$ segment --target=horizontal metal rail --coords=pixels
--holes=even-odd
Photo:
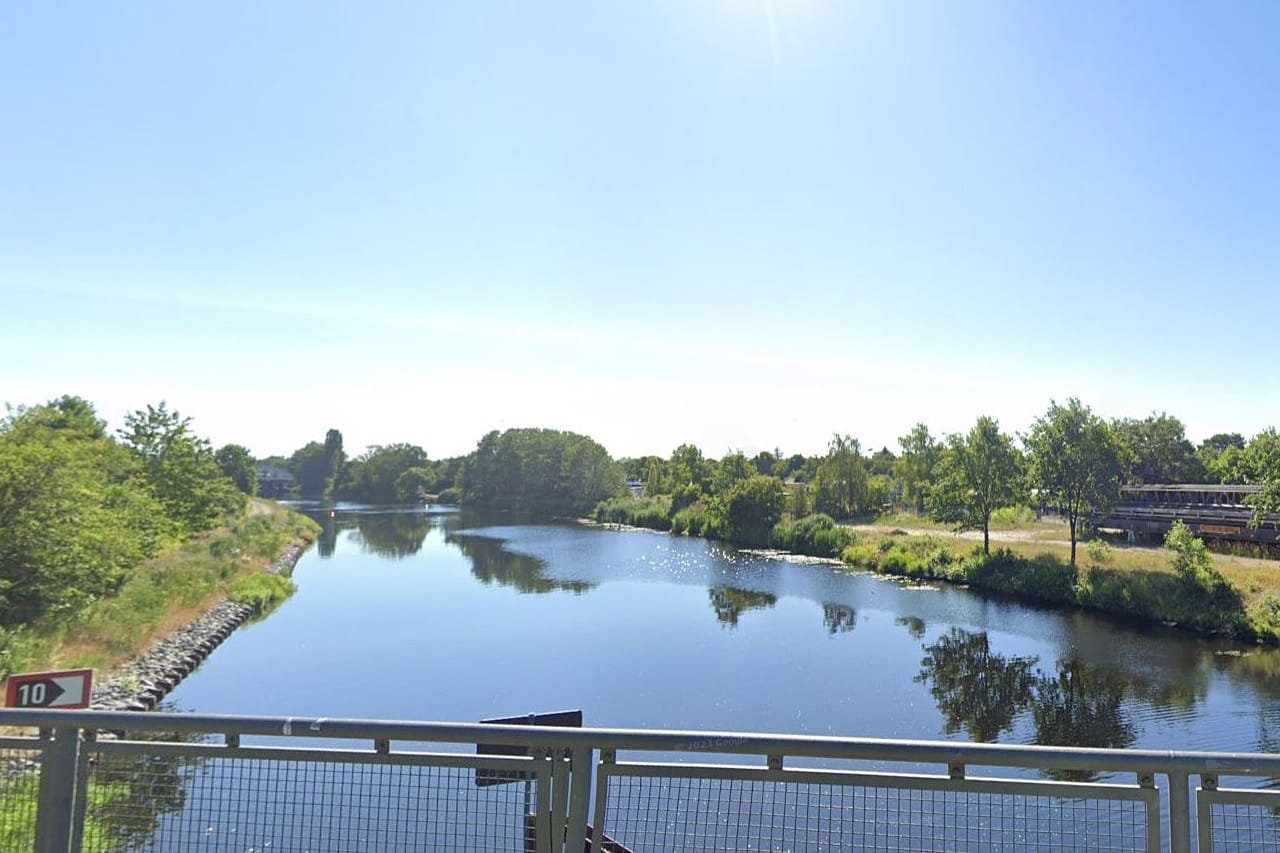
[[[0,726],[79,729],[112,732],[258,735],[262,736],[448,743],[498,742],[514,746],[579,748],[606,747],[617,750],[767,755],[776,754],[849,760],[1082,770],[1110,773],[1129,773],[1177,771],[1185,773],[1280,777],[1280,754],[1029,746],[960,742],[706,731],[539,727],[440,722],[385,721],[315,717],[286,717],[85,711],[79,712],[0,710]]]
[[[145,771],[190,761],[222,781],[244,777],[229,789],[202,793],[206,820],[226,801],[257,791],[250,776],[267,767],[304,793],[293,802],[306,802],[307,785],[321,786],[329,797],[342,786],[332,779],[366,779],[382,765],[390,767],[375,785],[443,785],[455,811],[483,796],[481,772],[526,784],[524,816],[536,824],[536,835],[525,835],[526,850],[582,850],[584,839],[603,850],[638,850],[637,839],[608,835],[621,829],[643,833],[644,827],[605,809],[627,807],[630,815],[663,814],[671,826],[717,799],[695,786],[777,784],[811,798],[787,805],[771,790],[752,788],[751,796],[716,813],[724,827],[728,810],[759,806],[773,822],[806,822],[806,809],[824,808],[822,797],[869,809],[867,797],[878,798],[866,821],[887,809],[929,808],[928,796],[958,798],[938,820],[963,822],[965,808],[1001,810],[989,804],[1003,795],[1093,803],[1093,819],[1106,820],[1105,803],[1145,803],[1144,827],[1125,831],[1149,836],[1139,849],[1187,851],[1195,840],[1237,837],[1215,832],[1209,807],[1226,801],[1204,791],[1217,789],[1218,777],[1280,777],[1280,754],[1158,750],[1126,750],[708,731],[671,731],[295,717],[0,709],[0,726],[40,730],[40,736],[0,738],[0,749],[40,756],[22,766],[39,765],[39,851],[80,850],[89,788],[95,778],[110,779],[99,763],[139,758]],[[1051,773],[1081,771],[1118,777],[1106,782],[1035,781],[970,774],[971,768],[1013,768]],[[497,744],[520,749],[525,755],[497,755],[431,750],[430,745]],[[490,817],[491,799],[474,814],[454,813],[458,826],[470,832]],[[1273,802],[1270,795],[1241,794],[1238,803]],[[921,774],[904,765],[935,765],[939,775]],[[146,736],[185,736],[189,742],[157,742]],[[712,756],[738,756],[737,763],[707,764]],[[1040,814],[1057,814],[1067,807],[1040,803]],[[374,796],[366,791],[355,797],[367,811]],[[634,796],[660,799],[641,810]],[[1157,803],[1167,803],[1166,825],[1162,828]],[[638,753],[635,761],[618,761],[619,752]],[[418,810],[420,803],[403,800],[397,808]],[[612,792],[630,778],[639,786]],[[875,763],[846,769],[839,762]],[[671,761],[671,755],[689,754],[690,761]],[[1192,776],[1201,778],[1200,789],[1189,787]],[[888,801],[902,792],[904,806]],[[840,812],[848,822],[856,808]],[[8,777],[34,771],[17,768]],[[714,848],[715,836],[701,841]],[[986,797],[979,806],[963,804]]]

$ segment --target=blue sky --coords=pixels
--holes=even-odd
[[[878,449],[923,419],[937,433],[964,430],[982,413],[1021,431],[1055,399],[1076,395],[1106,417],[1176,414],[1196,440],[1218,431],[1253,433],[1278,421],[1273,337],[1280,268],[1280,4],[867,3],[838,0],[683,0],[476,3],[4,3],[0,13],[0,400],[32,404],[69,392],[91,398],[109,420],[164,398],[216,443],[242,442],[261,455],[287,452],[337,426],[351,448],[407,440],[440,457],[468,451],[489,428],[548,426],[592,434],[616,455],[662,453],[687,440],[718,456],[730,448],[818,452],[837,430]]]

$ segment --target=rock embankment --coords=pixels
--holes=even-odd
[[[196,620],[175,631],[157,643],[143,655],[119,666],[94,688],[91,707],[97,710],[114,710],[145,711],[153,709],[182,679],[202,663],[214,649],[253,614],[253,608],[224,599]],[[289,574],[306,547],[295,543],[264,570],[274,574]]]

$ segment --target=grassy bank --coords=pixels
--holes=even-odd
[[[946,535],[863,535],[840,554],[844,562],[885,574],[966,584],[981,589],[1064,606],[1077,606],[1148,621],[1170,623],[1200,631],[1228,634],[1244,640],[1280,641],[1280,574],[1272,562],[1214,555],[1212,574],[1194,580],[1176,573],[1168,552],[1144,548],[1116,548],[1096,541],[1081,547],[1077,568],[1070,565],[1066,546],[1045,542],[1010,542],[986,555],[969,541]]]
[[[287,594],[287,581],[268,579],[261,572],[294,541],[312,541],[320,530],[310,519],[266,501],[254,501],[246,512],[229,525],[201,533],[137,566],[114,595],[97,600],[70,618],[33,624],[0,638],[0,675],[36,669],[82,667],[103,670],[141,653],[169,632],[191,621],[226,596],[264,609]]]

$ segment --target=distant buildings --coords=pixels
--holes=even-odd
[[[257,495],[266,498],[288,498],[293,494],[297,484],[295,476],[288,470],[277,466],[259,462],[255,467],[257,482]]]
[[[626,480],[626,486],[630,493],[634,497],[642,497],[644,493],[644,486],[642,481],[638,479]]]

